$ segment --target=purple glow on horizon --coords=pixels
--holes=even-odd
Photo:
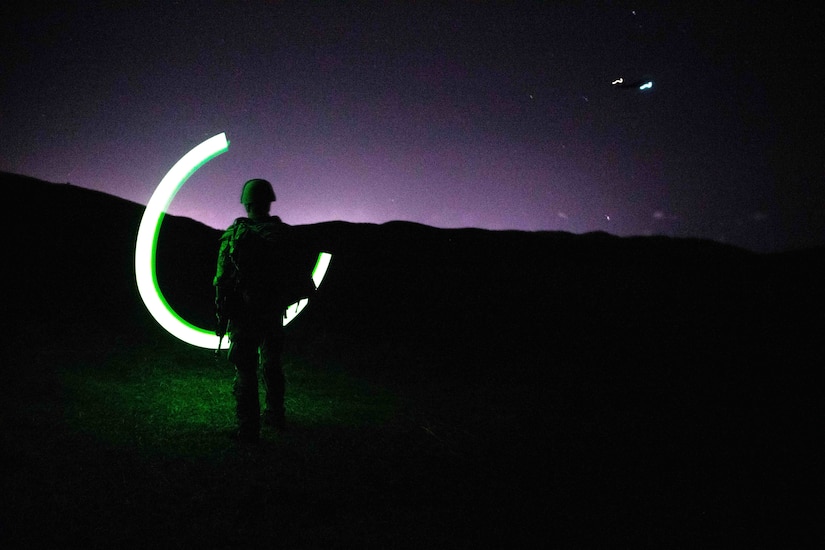
[[[787,70],[785,62],[762,63],[763,21],[736,8],[721,23],[704,13],[673,7],[634,9],[598,4],[572,7],[543,3],[506,7],[458,4],[425,9],[404,3],[372,13],[336,5],[207,4],[184,1],[166,7],[117,11],[91,2],[65,8],[29,7],[10,15],[6,81],[15,83],[0,94],[1,170],[96,189],[145,205],[167,168],[196,144],[219,132],[228,133],[230,152],[199,170],[172,203],[169,214],[191,217],[219,230],[244,213],[237,199],[242,183],[253,176],[271,180],[279,198],[272,211],[294,225],[336,220],[376,223],[403,219],[433,226],[583,232],[602,230],[618,235],[657,234],[714,239],[761,251],[783,249],[789,226],[798,242],[822,239],[815,230],[822,211],[816,208],[822,173],[803,156],[811,147],[801,136],[813,119],[776,101],[790,93],[773,89],[767,70]],[[610,84],[618,75],[657,83],[641,93]],[[729,21],[736,21],[738,35],[716,31]],[[727,60],[717,53],[730,49],[738,54]]]

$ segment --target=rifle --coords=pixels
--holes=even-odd
[[[215,359],[219,358],[221,349],[222,341],[227,332],[229,319],[224,313],[224,306],[225,298],[221,300],[216,300],[216,320],[217,318],[216,334],[219,338],[219,342],[215,352]]]

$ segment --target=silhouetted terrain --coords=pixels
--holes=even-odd
[[[217,547],[250,546],[444,547],[522,544],[535,540],[566,546],[805,546],[822,542],[821,503],[821,418],[825,252],[821,249],[762,255],[708,241],[658,237],[620,238],[605,234],[439,229],[401,221],[379,225],[332,222],[300,227],[310,249],[331,252],[334,258],[318,294],[289,328],[289,360],[317,373],[338,372],[395,395],[403,407],[385,426],[299,426],[297,437],[276,440],[253,457],[217,454],[206,462],[194,455],[165,460],[136,443],[117,447],[76,432],[66,419],[73,400],[56,373],[76,367],[102,373],[122,354],[163,365],[164,372],[196,372],[185,357],[208,358],[210,354],[171,339],[151,318],[137,295],[133,271],[134,242],[143,207],[102,193],[2,173],[5,195],[20,193],[24,201],[3,203],[7,221],[3,366],[4,476],[2,534],[13,548],[41,544],[198,544]],[[158,280],[169,302],[187,321],[212,328],[212,279],[220,231],[188,219],[166,216],[158,243]],[[258,524],[230,527],[202,519],[228,502],[285,514],[286,520],[264,515]],[[52,499],[46,482],[31,489],[20,479],[37,479],[32,463],[61,488]],[[105,492],[84,490],[96,479],[129,497],[115,506]],[[249,468],[267,481],[254,481],[222,469]],[[136,527],[158,509],[165,522]],[[239,483],[250,500],[227,500]],[[67,456],[82,456],[83,466],[68,465]],[[99,513],[84,526],[76,516]],[[135,517],[118,510],[137,506]]]

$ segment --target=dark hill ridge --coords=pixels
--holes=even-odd
[[[131,331],[136,324],[142,326],[147,313],[137,294],[134,273],[134,245],[143,209],[140,205],[100,192],[65,184],[53,184],[22,176],[2,174],[0,180],[5,189],[15,189],[25,199],[20,202],[4,201],[4,217],[14,229],[14,259],[7,274],[11,284],[23,296],[41,302],[33,307],[25,300],[15,302],[22,308],[18,313],[27,322],[48,324],[73,333],[80,327],[87,331],[98,323],[117,330]],[[158,277],[163,289],[169,289],[169,299],[184,310],[191,309],[187,301],[196,302],[202,298],[193,294],[193,288],[202,290],[203,284],[196,275],[188,281],[169,274],[187,272],[194,263],[204,264],[208,256],[214,264],[214,244],[216,231],[192,220],[167,215],[161,230],[158,251]]]
[[[801,530],[810,526],[803,496],[821,486],[821,380],[825,258],[822,248],[765,256],[709,241],[655,237],[620,238],[606,234],[438,229],[413,223],[357,224],[335,221],[299,227],[310,249],[333,252],[331,267],[317,296],[290,328],[289,350],[321,368],[334,364],[448,413],[457,433],[473,434],[487,453],[474,459],[496,471],[507,470],[507,481],[548,500],[550,509],[565,508],[551,496],[560,487],[584,488],[570,493],[585,511],[593,498],[625,519],[642,510],[654,524],[679,525],[689,537],[710,530],[738,540],[739,529],[767,525],[786,514]],[[137,294],[133,270],[134,241],[144,207],[103,193],[0,173],[7,195],[22,193],[25,203],[4,202],[14,253],[3,269],[11,297],[5,314],[4,388],[15,392],[15,379],[31,375],[30,360],[45,339],[67,356],[102,339],[139,347],[165,336],[146,311]],[[158,279],[167,299],[184,318],[208,328],[212,321],[212,279],[220,231],[185,218],[165,216],[158,247]],[[521,515],[520,506],[495,500],[505,514]],[[484,443],[493,419],[495,446]],[[784,521],[776,533],[799,532]],[[503,486],[491,492],[513,498]],[[682,515],[692,518],[692,527],[681,524]],[[556,478],[565,470],[573,481]]]
[[[784,338],[797,339],[821,319],[823,250],[810,250],[784,254],[762,255],[709,241],[660,237],[619,238],[603,233],[576,235],[560,232],[491,231],[478,229],[439,229],[408,222],[392,222],[380,225],[328,222],[300,227],[309,248],[333,252],[332,266],[318,296],[292,329],[311,339],[313,331],[325,333],[328,341],[360,343],[378,354],[382,346],[415,348],[415,353],[400,356],[400,369],[451,355],[475,364],[499,360],[522,363],[539,349],[557,354],[591,352],[610,344],[640,347],[684,344],[701,338],[706,346],[782,344]],[[17,251],[9,271],[12,286],[28,296],[39,295],[50,308],[25,307],[16,314],[25,321],[92,328],[98,315],[111,327],[129,331],[133,325],[145,326],[148,315],[137,297],[133,271],[133,249],[142,206],[109,195],[65,184],[54,184],[4,173],[2,185],[24,190],[27,205],[37,205],[37,211],[6,201],[6,219],[11,219]],[[158,245],[158,279],[168,301],[185,318],[209,329],[213,323],[211,282],[220,231],[185,218],[165,216]],[[36,216],[37,222],[25,231],[18,229]]]

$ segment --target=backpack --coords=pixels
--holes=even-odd
[[[311,277],[314,258],[308,247],[302,245],[301,240],[293,227],[286,224],[275,216],[267,220],[255,222],[247,218],[238,218],[227,232],[229,236],[228,253],[235,272],[235,289],[239,294],[244,308],[251,313],[281,312],[294,303],[311,295],[316,289]]]

